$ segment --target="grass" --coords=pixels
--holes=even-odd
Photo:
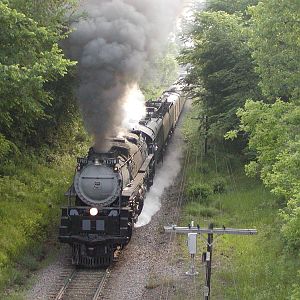
[[[297,295],[292,298],[293,289],[299,287],[299,278],[296,273],[300,270],[300,262],[299,255],[288,252],[280,233],[281,224],[278,214],[280,206],[280,201],[267,191],[258,180],[249,178],[244,175],[243,167],[238,158],[227,154],[223,151],[211,150],[209,157],[199,157],[190,164],[187,177],[187,195],[189,199],[184,208],[184,216],[181,224],[188,224],[192,219],[197,224],[207,227],[209,223],[214,223],[215,227],[222,226],[240,228],[257,228],[258,236],[234,236],[226,235],[218,237],[214,247],[214,263],[212,279],[212,299],[220,299],[267,300],[296,299]],[[189,194],[189,188],[196,184],[211,186],[212,192],[204,204],[200,199]],[[213,192],[217,177],[222,179],[222,189],[220,193]],[[203,241],[199,253],[206,250]],[[186,252],[186,246],[182,238],[181,245]],[[204,276],[200,276],[200,280],[204,282]]]
[[[0,299],[22,299],[22,288],[29,283],[32,272],[40,268],[45,262],[44,260],[50,248],[54,250],[56,242],[45,243],[54,232],[58,232],[58,228],[61,204],[65,202],[64,193],[70,184],[73,173],[74,163],[74,159],[68,156],[62,157],[51,163],[39,162],[37,157],[30,156],[24,156],[17,162],[11,162],[1,166],[0,171],[5,176],[0,176],[1,204],[0,218]]]

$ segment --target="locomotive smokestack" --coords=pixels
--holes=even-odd
[[[66,44],[71,58],[78,60],[79,76],[79,86],[77,94],[85,125],[89,133],[94,136],[96,149],[99,151],[103,150],[104,141],[106,137],[116,134],[123,121],[123,112],[122,105],[124,97],[130,88],[140,80],[146,65],[150,63],[156,53],[167,40],[176,16],[179,12],[182,0],[87,0],[82,3],[80,11],[84,16],[80,21],[72,24],[74,30]]]

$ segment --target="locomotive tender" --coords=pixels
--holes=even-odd
[[[145,118],[133,124],[130,132],[121,138],[112,138],[108,141],[110,150],[106,153],[98,153],[92,147],[86,157],[77,159],[77,167],[72,185],[66,194],[69,200],[68,206],[62,208],[61,224],[59,232],[59,238],[60,242],[69,244],[72,248],[72,263],[79,266],[94,267],[107,266],[111,264],[116,249],[124,247],[130,240],[134,224],[142,210],[146,192],[153,183],[156,165],[161,158],[170,137],[177,123],[185,101],[180,85],[174,85],[169,90],[164,92],[160,98],[155,101],[146,102],[147,114]]]

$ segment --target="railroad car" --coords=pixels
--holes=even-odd
[[[137,123],[131,124],[131,130],[121,138],[117,137],[108,139],[109,151],[105,153],[99,153],[92,147],[86,157],[78,158],[76,170],[73,182],[66,194],[68,201],[68,205],[62,208],[61,223],[59,233],[60,242],[69,244],[72,248],[72,263],[79,266],[90,267],[98,267],[111,265],[115,250],[124,247],[130,240],[134,224],[142,210],[146,193],[153,183],[157,163],[162,159],[165,148],[176,125],[184,104],[185,100],[180,86],[173,86],[155,101],[146,102],[147,115]]]

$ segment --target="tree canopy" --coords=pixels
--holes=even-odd
[[[248,32],[245,27],[243,17],[237,14],[230,14],[220,11],[218,12],[201,12],[196,14],[193,29],[189,34],[192,38],[192,47],[183,50],[180,59],[181,63],[185,63],[189,65],[188,74],[186,78],[186,82],[191,88],[194,97],[201,99],[204,105],[206,112],[210,117],[211,121],[211,129],[214,128],[221,133],[221,137],[228,130],[236,126],[238,122],[236,115],[236,109],[242,106],[245,102],[247,98],[256,97],[260,95],[257,85],[258,81],[258,76],[254,71],[254,67],[249,47],[246,42],[248,38]]]
[[[47,113],[46,108],[52,105],[53,99],[45,87],[49,83],[63,77],[71,66],[76,64],[65,58],[58,44],[62,36],[57,32],[41,25],[31,18],[2,2],[0,5],[0,26],[5,29],[0,31],[0,37],[2,44],[0,51],[0,124],[1,132],[6,138],[16,142],[24,141],[25,137],[34,130],[34,125],[37,120],[47,118]]]
[[[259,3],[258,5],[249,9],[251,16],[251,23],[250,28],[251,36],[249,40],[249,45],[253,51],[252,54],[256,64],[256,70],[260,77],[260,86],[264,95],[268,97],[271,101],[279,97],[286,101],[293,99],[298,100],[300,96],[300,49],[300,2],[296,0],[268,0]]]

